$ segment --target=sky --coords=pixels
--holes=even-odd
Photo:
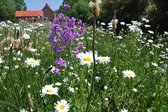
[[[63,0],[24,0],[25,4],[26,2],[27,10],[40,10],[44,7],[46,3],[50,6],[51,9],[55,11],[56,10],[58,9],[61,4],[62,4]]]

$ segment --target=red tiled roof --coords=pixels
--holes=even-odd
[[[18,17],[30,17],[39,16],[43,16],[43,11],[16,11],[16,12],[15,16]]]

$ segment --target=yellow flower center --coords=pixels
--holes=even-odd
[[[54,91],[52,90],[47,90],[47,93],[52,93]]]
[[[61,105],[60,108],[60,109],[64,110],[62,109],[65,109],[65,105]]]
[[[35,62],[36,61],[32,60],[29,62],[31,65],[35,64]]]
[[[89,57],[87,57],[83,59],[87,62],[91,62],[91,58]]]
[[[129,77],[133,75],[130,73],[127,74]]]
[[[104,61],[107,59],[104,57],[101,59]]]

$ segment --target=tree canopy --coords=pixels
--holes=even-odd
[[[12,20],[13,22],[14,18],[15,12],[17,10],[26,10],[27,8],[25,3],[24,0],[0,0],[0,21],[7,20]]]
[[[112,18],[113,20],[114,10],[116,10],[116,16],[119,21],[130,22],[133,20],[141,20],[142,17],[145,17],[149,19],[151,24],[153,28],[153,30],[156,30],[156,28],[159,28],[159,30],[164,31],[162,30],[168,29],[168,7],[168,1],[166,0],[124,0],[102,0],[101,9],[101,13],[99,19],[101,21],[107,23],[111,21]],[[83,19],[86,23],[89,18],[90,14],[89,4],[89,0],[64,0],[63,3],[67,3],[71,5],[71,8],[68,14],[70,15],[68,16],[74,16]]]
[[[0,0],[0,18],[1,22],[3,20],[10,20],[8,19],[12,20],[11,19],[13,20],[14,18],[15,10],[14,3],[13,5],[12,0]]]
[[[69,4],[71,8],[69,10],[67,14],[72,17],[73,15],[73,17],[82,19],[84,22],[87,22],[90,15],[90,9],[88,3],[89,5],[89,0],[64,0],[63,3],[64,5],[64,3],[68,3]],[[60,8],[59,11],[60,12],[63,10]]]
[[[18,10],[26,10],[27,8],[25,3],[24,0],[12,0],[15,6],[15,9]]]

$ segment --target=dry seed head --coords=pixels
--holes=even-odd
[[[20,47],[20,43],[21,43],[20,39],[15,39],[14,42],[14,48],[19,48]]]
[[[6,43],[6,47],[9,47],[10,45],[11,40],[10,37],[8,37],[5,39]]]
[[[100,9],[99,4],[95,3],[94,3],[92,7],[92,12],[96,18],[97,17],[98,17],[100,13]]]
[[[29,92],[28,97],[29,105],[32,110],[34,107],[32,99],[30,94]]]

